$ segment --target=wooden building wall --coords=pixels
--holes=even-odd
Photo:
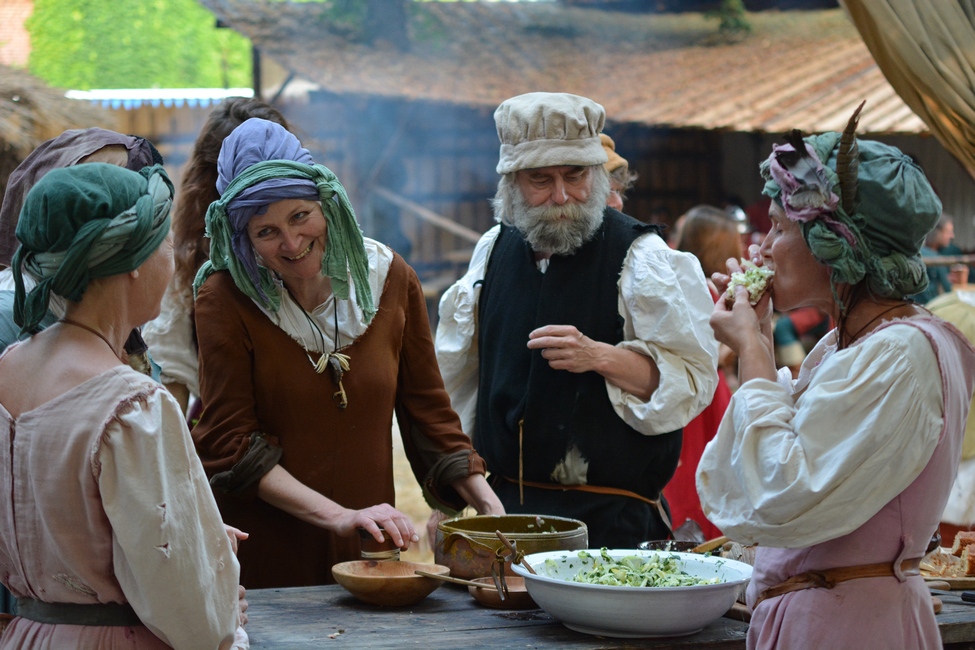
[[[111,111],[116,123],[115,130],[122,133],[148,138],[158,149],[164,160],[164,165],[178,191],[181,175],[190,155],[197,136],[210,113],[214,109],[214,105],[198,106],[156,106],[146,103],[135,109],[116,108]]]
[[[427,285],[432,300],[464,271],[475,240],[435,227],[412,212],[373,191],[378,187],[430,210],[478,235],[495,224],[490,203],[499,179],[495,171],[499,147],[492,110],[397,99],[357,98],[321,92],[312,94],[308,103],[284,105],[284,113],[305,133],[303,140],[318,158],[334,170],[349,192],[365,233],[387,243],[405,255]],[[629,124],[606,127],[617,143],[617,150],[631,161],[631,167],[640,177],[627,199],[627,212],[642,219],[670,223],[694,204],[722,201],[719,136],[710,132],[654,129]]]
[[[342,96],[317,91],[305,102],[292,101],[279,107],[315,158],[333,170],[347,189],[365,234],[391,245],[413,265],[425,286],[433,319],[440,293],[463,273],[477,236],[495,224],[490,203],[497,185],[498,141],[491,110],[404,100]],[[745,207],[761,198],[757,164],[769,154],[775,135],[648,128],[641,125],[609,123],[606,129],[639,177],[626,202],[626,212],[643,220],[670,224],[689,208],[702,202],[720,206],[732,201]],[[167,169],[177,184],[200,128],[213,107],[145,107],[115,111],[119,131],[151,138],[165,158]],[[915,136],[882,138],[918,158],[942,197],[946,210],[956,216],[957,244],[968,250],[975,248],[975,184],[933,138]],[[436,226],[416,213],[425,210],[460,226],[452,232]]]

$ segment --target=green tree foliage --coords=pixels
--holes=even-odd
[[[740,35],[751,31],[751,26],[746,17],[745,5],[743,0],[721,0],[719,8],[711,12],[709,16],[719,19],[719,30],[723,33],[730,35]]]
[[[26,23],[31,39],[30,72],[56,86],[75,89],[112,88],[246,87],[251,85],[250,41],[231,29],[216,29],[214,16],[194,0],[35,0],[33,14]]]

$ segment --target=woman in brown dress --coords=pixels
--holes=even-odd
[[[391,430],[394,411],[411,465],[432,505],[455,510],[469,504],[483,514],[502,514],[504,509],[484,479],[485,463],[473,450],[442,386],[419,280],[404,260],[381,243],[362,237],[342,185],[327,168],[314,164],[308,151],[279,124],[251,118],[225,139],[218,162],[220,199],[207,212],[207,229],[211,239],[211,260],[197,275],[196,324],[200,350],[200,388],[204,409],[193,436],[226,521],[251,533],[240,549],[241,581],[248,589],[332,583],[331,565],[361,556],[357,528],[381,540],[381,528],[403,549],[418,540],[412,522],[394,507]]]

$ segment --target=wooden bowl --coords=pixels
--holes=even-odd
[[[539,607],[528,593],[524,578],[515,576],[505,576],[505,583],[509,592],[503,601],[500,597],[492,577],[475,578],[473,582],[481,583],[486,585],[490,588],[481,589],[471,586],[467,587],[469,592],[479,604],[490,608],[510,610],[529,609],[535,609]]]
[[[441,585],[442,581],[414,574],[417,569],[440,575],[449,575],[449,570],[446,566],[400,561],[359,560],[341,563],[332,566],[332,574],[336,581],[360,601],[373,605],[395,607],[411,605],[421,601]]]

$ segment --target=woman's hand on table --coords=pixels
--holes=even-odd
[[[258,496],[263,500],[303,521],[346,537],[356,535],[358,527],[365,529],[380,543],[384,538],[379,528],[383,528],[401,549],[407,549],[411,543],[420,541],[408,516],[387,504],[381,504],[358,510],[348,509],[303,484],[280,465],[276,465],[258,482]]]
[[[409,517],[388,504],[384,503],[359,510],[344,509],[334,517],[331,527],[333,531],[341,536],[350,536],[356,533],[357,529],[362,528],[369,532],[378,543],[384,541],[383,529],[400,549],[407,550],[410,544],[420,540]]]

